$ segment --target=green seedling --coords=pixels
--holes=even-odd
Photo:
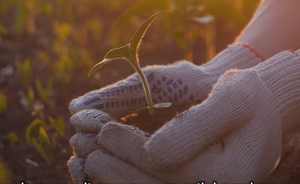
[[[26,132],[26,138],[28,142],[34,145],[36,149],[44,159],[47,163],[49,165],[51,165],[51,159],[49,151],[50,143],[49,138],[44,128],[43,127],[46,123],[41,119],[35,119],[35,120],[31,122],[31,124],[27,127]],[[34,135],[38,132],[39,132],[39,140],[38,142]]]
[[[53,78],[51,78],[48,80],[46,88],[43,87],[41,82],[38,78],[35,80],[36,88],[40,97],[43,102],[47,104],[52,108],[56,107],[55,106],[55,102],[51,99],[51,95],[53,84]]]
[[[49,165],[51,165],[52,151],[56,146],[58,136],[64,136],[65,127],[63,118],[53,119],[51,116],[46,119],[42,111],[42,109],[40,113],[36,113],[39,117],[31,122],[31,124],[27,127],[26,132],[26,136],[27,142],[28,142],[34,146],[39,153],[44,159],[47,163]],[[49,126],[51,126],[57,131],[51,131],[52,128]]]
[[[146,78],[140,67],[138,55],[138,51],[141,41],[150,25],[158,14],[157,12],[145,21],[142,24],[135,33],[132,38],[129,44],[126,45],[115,49],[110,50],[105,56],[103,60],[95,65],[93,66],[88,75],[92,75],[95,71],[99,70],[102,66],[112,61],[113,60],[120,59],[124,59],[130,62],[130,63],[138,74],[142,82],[145,92],[147,100],[148,106],[143,108],[139,109],[140,110],[147,108],[152,115],[154,111],[154,108],[165,108],[171,106],[171,103],[167,102],[168,103],[162,103],[153,105],[148,83]]]

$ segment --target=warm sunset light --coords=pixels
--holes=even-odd
[[[284,106],[293,109],[279,110],[275,115],[271,109],[281,105],[267,104],[269,99],[281,99],[275,95],[284,93],[288,89],[286,101],[293,99],[290,94],[296,95],[293,86],[300,87],[299,83],[277,90],[278,82],[283,81],[285,75],[278,74],[277,78],[264,70],[267,66],[256,66],[267,63],[270,57],[282,51],[292,49],[299,37],[293,36],[293,41],[283,39],[283,35],[294,35],[300,28],[288,27],[287,19],[283,18],[282,24],[289,32],[283,34],[276,28],[277,23],[268,17],[257,24],[253,17],[262,0],[78,0],[2,0],[0,4],[0,184],[37,184],[64,183],[68,184],[121,183],[219,183],[242,182],[255,183],[261,182],[293,184],[300,183],[299,158],[299,154],[280,147],[281,141],[285,143],[292,139],[294,144],[298,139],[289,134],[277,133],[276,125],[268,126],[271,122],[280,122],[294,116],[279,113],[286,112],[297,112],[289,102]],[[290,51],[281,58],[296,58],[300,52]],[[287,159],[280,157],[281,149],[293,156]],[[267,39],[257,38],[251,34],[256,30]],[[275,131],[274,136],[270,138],[264,130]],[[286,84],[291,84],[298,75],[294,74]],[[299,17],[290,7],[291,13],[287,17]],[[275,29],[260,29],[270,23]],[[278,12],[289,6],[282,2]],[[282,46],[277,46],[277,41],[272,36],[282,40]],[[250,140],[255,140],[256,147],[252,147]],[[263,44],[268,42],[272,45],[268,48]],[[298,122],[296,118],[291,118],[291,122]],[[273,72],[280,73],[275,66]],[[272,97],[262,96],[271,93]],[[264,126],[256,125],[261,121]],[[253,67],[253,70],[241,71]],[[266,114],[262,119],[259,114]],[[258,13],[260,17],[266,14]]]

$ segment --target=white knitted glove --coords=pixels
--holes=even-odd
[[[108,122],[112,122],[116,120],[106,113],[95,109],[89,109],[87,110],[83,110],[77,113],[71,118],[71,122],[74,126],[78,133],[71,138],[70,143],[74,150],[75,155],[68,161],[69,170],[73,179],[76,184],[83,184],[85,180],[94,184],[97,183],[163,183],[154,177],[146,173],[140,171],[135,167],[119,159],[112,153],[106,150],[102,149],[98,140],[96,132],[100,132],[102,128]],[[96,163],[98,164],[101,162],[101,165],[106,166],[116,163],[116,165],[121,166],[118,170],[112,170],[111,171],[112,167],[108,167],[94,168],[94,165],[85,162],[89,160],[93,163],[95,158],[96,160],[99,158],[106,158],[98,161],[101,161]],[[140,173],[138,177],[132,176],[127,172]],[[104,175],[98,173],[100,173],[107,173]],[[115,177],[116,174],[119,177]],[[84,133],[89,132],[91,133]]]
[[[109,177],[114,178],[110,182],[120,181],[120,178],[126,178],[129,184],[147,172],[165,183],[194,183],[204,181],[208,184],[215,180],[219,183],[249,183],[250,181],[259,182],[276,167],[280,157],[282,134],[299,124],[300,116],[300,57],[295,53],[284,51],[263,63],[253,68],[245,70],[231,70],[222,75],[213,89],[208,99],[201,104],[193,107],[175,118],[158,131],[149,139],[147,135],[141,131],[130,126],[113,123],[106,124],[96,138],[103,148],[115,154],[113,157],[106,154],[101,154],[101,151],[96,151],[90,154],[87,159],[85,172],[93,179],[100,181]],[[143,178],[144,183],[155,183]]]
[[[98,122],[106,122],[114,120],[112,117],[118,118],[128,114],[132,111],[140,108],[146,106],[146,100],[142,86],[139,78],[136,74],[122,81],[99,90],[93,91],[88,93],[83,96],[73,100],[70,105],[70,110],[76,113],[71,119],[71,123],[76,127],[78,134],[72,137],[71,144],[75,150],[75,157],[69,161],[69,165],[72,176],[77,183],[82,181],[87,177],[84,170],[81,169],[85,166],[83,161],[88,154],[95,150],[99,149],[99,145],[94,142],[96,133],[100,131],[103,124]],[[142,71],[146,74],[152,93],[152,98],[154,103],[165,102],[180,103],[192,101],[201,101],[207,98],[209,92],[220,75],[228,69],[233,68],[248,68],[257,64],[263,60],[255,51],[248,46],[243,44],[236,44],[231,46],[220,54],[212,61],[200,67],[198,67],[189,62],[183,61],[172,65],[164,66],[155,66],[147,67]]]
[[[253,49],[252,50],[249,46],[242,44],[229,45],[231,46],[214,58],[211,62],[199,67],[190,62],[184,61],[178,62],[174,64],[165,66],[150,66],[143,69],[150,87],[153,103],[168,102],[175,104],[192,101],[201,101],[207,98],[208,93],[211,91],[213,85],[217,80],[219,76],[223,74],[227,69],[236,68],[242,69],[254,66],[263,60]],[[70,105],[70,110],[75,113],[85,109],[97,109],[108,113],[113,117],[118,118],[127,115],[133,111],[141,108],[147,106],[146,98],[143,89],[142,84],[138,75],[134,74],[126,79],[117,83],[98,90],[92,91],[84,95],[73,100]]]

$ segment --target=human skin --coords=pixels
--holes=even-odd
[[[265,0],[261,2],[261,3],[250,22],[244,30],[237,39],[236,42],[239,42],[247,44],[254,48],[254,50],[264,57],[266,59],[282,51],[291,49],[295,50],[299,47],[300,41],[300,13],[299,9],[300,5],[300,0]]]

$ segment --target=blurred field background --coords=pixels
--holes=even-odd
[[[141,66],[156,64],[168,64],[182,59],[186,59],[196,64],[200,65],[210,60],[219,52],[227,47],[244,27],[250,19],[260,0],[0,0],[0,154],[0,183],[19,183],[23,181],[27,183],[72,183],[66,164],[73,152],[68,141],[76,130],[70,126],[68,119],[71,115],[68,109],[69,102],[74,98],[94,89],[100,88],[124,78],[135,72],[127,62],[113,62],[91,77],[87,77],[88,72],[95,63],[101,61],[107,51],[114,47],[121,46],[129,42],[134,32],[145,19],[156,12],[161,12],[147,32],[139,51]]]

